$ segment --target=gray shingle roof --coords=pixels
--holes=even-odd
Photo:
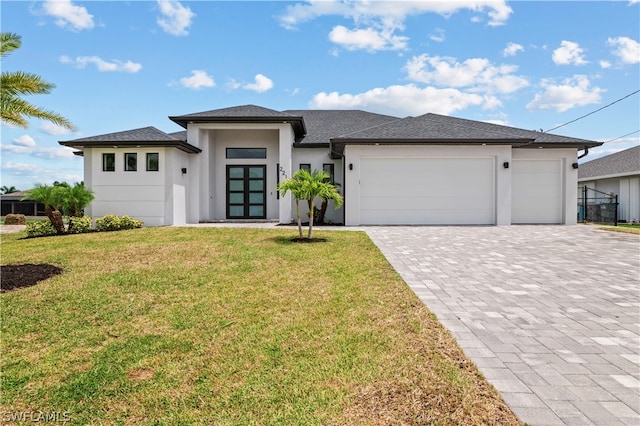
[[[137,141],[141,142],[162,141],[168,141],[176,139],[152,126],[124,131],[76,139],[68,142],[112,142]]]
[[[332,153],[342,154],[345,144],[368,144],[373,142],[382,144],[401,143],[406,144],[423,143],[440,144],[444,143],[453,144],[508,144],[514,147],[541,147],[545,146],[564,147],[576,147],[580,148],[598,146],[600,142],[592,141],[521,129],[494,124],[429,113],[416,117],[408,117],[338,137],[332,139]]]
[[[546,144],[548,143],[596,146],[602,144],[598,142],[521,129],[489,123],[470,120],[429,113],[418,117],[409,117],[376,127],[342,136],[346,139],[383,139],[439,141],[450,141],[454,140],[463,141],[499,141],[505,143],[519,142],[524,143]]]
[[[196,113],[178,116],[171,116],[168,118],[186,129],[188,122],[231,123],[277,123],[286,122],[291,124],[294,130],[297,139],[302,138],[306,133],[305,123],[302,117],[254,105],[239,106],[200,112]]]
[[[200,149],[187,143],[186,139],[181,139],[161,131],[154,127],[144,127],[130,130],[94,136],[72,140],[59,142],[61,145],[81,149],[85,147],[137,146],[160,147],[166,146],[175,147],[183,151],[190,153],[196,153],[201,151]]]
[[[383,124],[398,120],[397,117],[366,112],[359,110],[287,110],[282,112],[298,116],[302,116],[305,122],[307,130],[306,136],[300,141],[299,146],[307,146],[316,145],[327,146],[332,138]]]
[[[274,117],[293,116],[279,111],[278,111],[254,105],[241,105],[243,106],[238,106],[212,110],[171,117],[171,119],[177,118],[189,120],[189,119],[208,118],[220,118],[224,117],[229,118],[247,117],[252,118],[263,117],[267,118]]]
[[[615,175],[633,175],[640,174],[640,145],[635,147],[625,150],[603,157],[586,162],[580,165],[578,171],[578,179],[583,180]]]

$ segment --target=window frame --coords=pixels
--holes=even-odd
[[[151,172],[158,172],[159,170],[159,153],[157,152],[148,152],[150,153],[146,153],[146,171]],[[156,156],[156,160],[155,169],[150,168],[150,157],[152,156],[154,155]]]
[[[129,153],[124,153],[124,171],[127,172],[137,172],[137,153],[135,152],[127,152]],[[135,165],[133,169],[130,168],[128,158],[130,158],[131,157],[135,159]]]
[[[102,171],[105,172],[114,172],[116,171],[115,160],[115,153],[102,153]],[[109,156],[110,157],[112,161],[111,168],[107,168],[106,166],[107,166],[106,160]]]
[[[267,148],[255,147],[257,148],[252,148],[226,147],[225,152],[225,159],[267,159]],[[243,150],[246,154],[244,155],[240,154]],[[236,152],[236,155],[231,153]]]
[[[310,174],[311,172],[311,164],[309,163],[300,163],[299,165],[299,169],[302,170],[307,170]]]
[[[335,183],[335,164],[333,163],[323,163],[322,170],[330,175],[329,180],[329,181],[333,186]],[[329,169],[328,171],[327,169],[327,165]]]

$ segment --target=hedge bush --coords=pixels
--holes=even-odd
[[[44,236],[57,235],[57,231],[49,220],[41,220],[43,221],[38,221],[27,223],[26,227],[27,237],[40,237]]]
[[[85,233],[91,231],[92,221],[91,217],[87,216],[80,217],[70,217],[69,222],[68,232],[72,234]]]
[[[5,218],[4,224],[7,225],[26,225],[26,218],[24,214],[7,214]]]
[[[96,220],[96,229],[99,231],[114,231],[138,228],[142,228],[143,222],[129,217],[125,215],[120,217],[115,215],[108,215]]]

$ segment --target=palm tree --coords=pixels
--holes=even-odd
[[[296,212],[300,239],[303,239],[299,203],[300,200],[306,200],[309,205],[309,227],[307,239],[312,239],[314,203],[316,197],[329,200],[334,200],[335,204],[335,208],[339,208],[342,204],[343,199],[337,190],[335,186],[328,181],[329,176],[327,172],[316,170],[312,173],[300,168],[291,178],[285,180],[278,185],[278,189],[283,196],[290,190],[295,199],[296,205]]]
[[[70,217],[82,217],[84,210],[94,198],[93,192],[85,187],[83,182],[74,184],[74,186],[57,185],[60,190],[62,207],[66,215]]]
[[[299,238],[302,239],[303,237],[301,219],[299,201],[306,199],[304,192],[304,180],[301,172],[306,170],[298,170],[293,176],[279,183],[277,189],[281,194],[284,197],[287,192],[290,191],[294,197],[296,209],[296,214],[299,234]]]
[[[21,199],[27,199],[34,200],[45,205],[45,213],[56,230],[58,234],[65,234],[65,228],[61,212],[59,210],[59,206],[62,204],[60,187],[46,185],[36,184],[34,188],[26,192],[26,196]]]
[[[12,186],[8,187],[7,186],[4,186],[0,187],[0,193],[5,194],[14,193],[19,191],[16,187]]]
[[[7,124],[25,128],[29,126],[25,116],[51,121],[55,124],[71,130],[75,130],[74,125],[64,117],[54,112],[44,110],[20,98],[20,95],[47,94],[56,86],[47,82],[37,75],[20,71],[12,72],[3,71],[0,77],[0,120]],[[0,33],[0,57],[4,57],[21,46],[21,36],[11,33]]]
[[[306,181],[307,187],[305,194],[309,203],[309,222],[308,239],[312,239],[312,234],[314,218],[314,208],[315,198],[319,197],[324,200],[334,200],[336,210],[342,205],[343,199],[341,195],[333,184],[329,182],[330,175],[324,171],[320,170],[316,170],[312,173],[307,173]]]

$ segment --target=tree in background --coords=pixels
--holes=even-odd
[[[3,71],[0,77],[0,118],[3,123],[25,128],[29,126],[26,117],[32,117],[49,121],[64,128],[75,130],[74,126],[69,120],[55,112],[44,110],[24,100],[19,96],[38,94],[47,94],[56,86],[47,82],[37,75],[20,71],[12,72]],[[0,33],[0,57],[4,57],[21,46],[21,36],[11,33]]]
[[[7,186],[4,186],[0,187],[0,193],[3,194],[8,194],[18,192],[20,191],[15,187],[13,186],[7,187]]]

